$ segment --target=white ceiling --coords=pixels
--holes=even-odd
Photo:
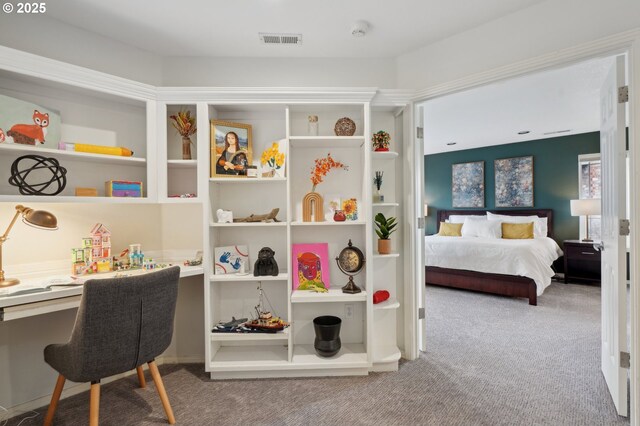
[[[64,22],[163,56],[272,57],[370,57],[391,58],[539,3],[546,0],[315,0],[67,0],[47,2],[47,15]],[[258,32],[303,33],[303,44],[298,46],[271,46],[259,44]],[[351,34],[351,25],[357,20],[366,20],[371,27],[364,38],[354,38]]]
[[[430,154],[562,136],[599,130],[599,92],[608,71],[613,62],[611,58],[591,60],[564,68],[542,72],[481,87],[428,101],[424,104],[425,112],[424,134],[425,154]],[[531,133],[519,136],[518,132],[527,130]],[[545,134],[565,130],[569,132]],[[451,142],[456,142],[455,146],[447,146]]]

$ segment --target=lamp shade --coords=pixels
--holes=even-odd
[[[601,215],[601,199],[579,199],[570,201],[571,209],[571,215],[574,216]]]
[[[29,209],[23,213],[23,222],[33,227],[48,230],[57,230],[57,218],[53,214],[43,210],[33,210]]]

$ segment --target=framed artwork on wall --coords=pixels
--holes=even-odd
[[[329,280],[329,268],[328,243],[314,243],[310,244],[292,244],[292,250],[293,290],[302,290],[329,289],[330,285]]]
[[[252,129],[251,125],[217,120],[211,120],[211,139],[210,143],[211,155],[211,177],[247,177],[247,167],[252,164]]]
[[[485,190],[484,181],[484,161],[479,161],[475,162],[452,164],[452,208],[480,208],[484,207]]]
[[[495,207],[534,207],[534,186],[533,163],[533,156],[500,159],[494,160],[495,180]]]

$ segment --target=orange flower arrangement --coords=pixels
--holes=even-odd
[[[337,168],[341,168],[346,171],[349,167],[342,163],[334,160],[328,152],[327,158],[315,159],[315,165],[311,173],[311,181],[313,185],[311,192],[315,192],[315,188],[319,183],[323,182],[323,179],[331,169]]]

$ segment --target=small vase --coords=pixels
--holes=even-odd
[[[379,239],[378,242],[378,253],[381,254],[390,254],[391,252],[391,240],[389,239]]]
[[[380,203],[384,202],[384,196],[380,191],[378,188],[373,196],[373,202],[376,203]]]
[[[334,214],[333,219],[335,222],[344,222],[346,219],[346,215],[343,210],[335,210]]]
[[[318,130],[318,116],[316,115],[311,115],[309,116],[308,117],[308,132],[309,136],[318,136],[319,131]]]
[[[330,316],[315,317],[313,321],[315,334],[314,347],[318,355],[322,357],[330,357],[335,355],[340,351],[341,345],[340,335],[341,321],[340,317]]]
[[[182,140],[182,159],[185,160],[190,160],[192,159],[191,154],[191,141],[189,137],[183,137]]]
[[[312,191],[308,193],[304,196],[302,204],[303,222],[320,222],[324,221],[324,217],[323,202],[322,196],[318,193]]]

